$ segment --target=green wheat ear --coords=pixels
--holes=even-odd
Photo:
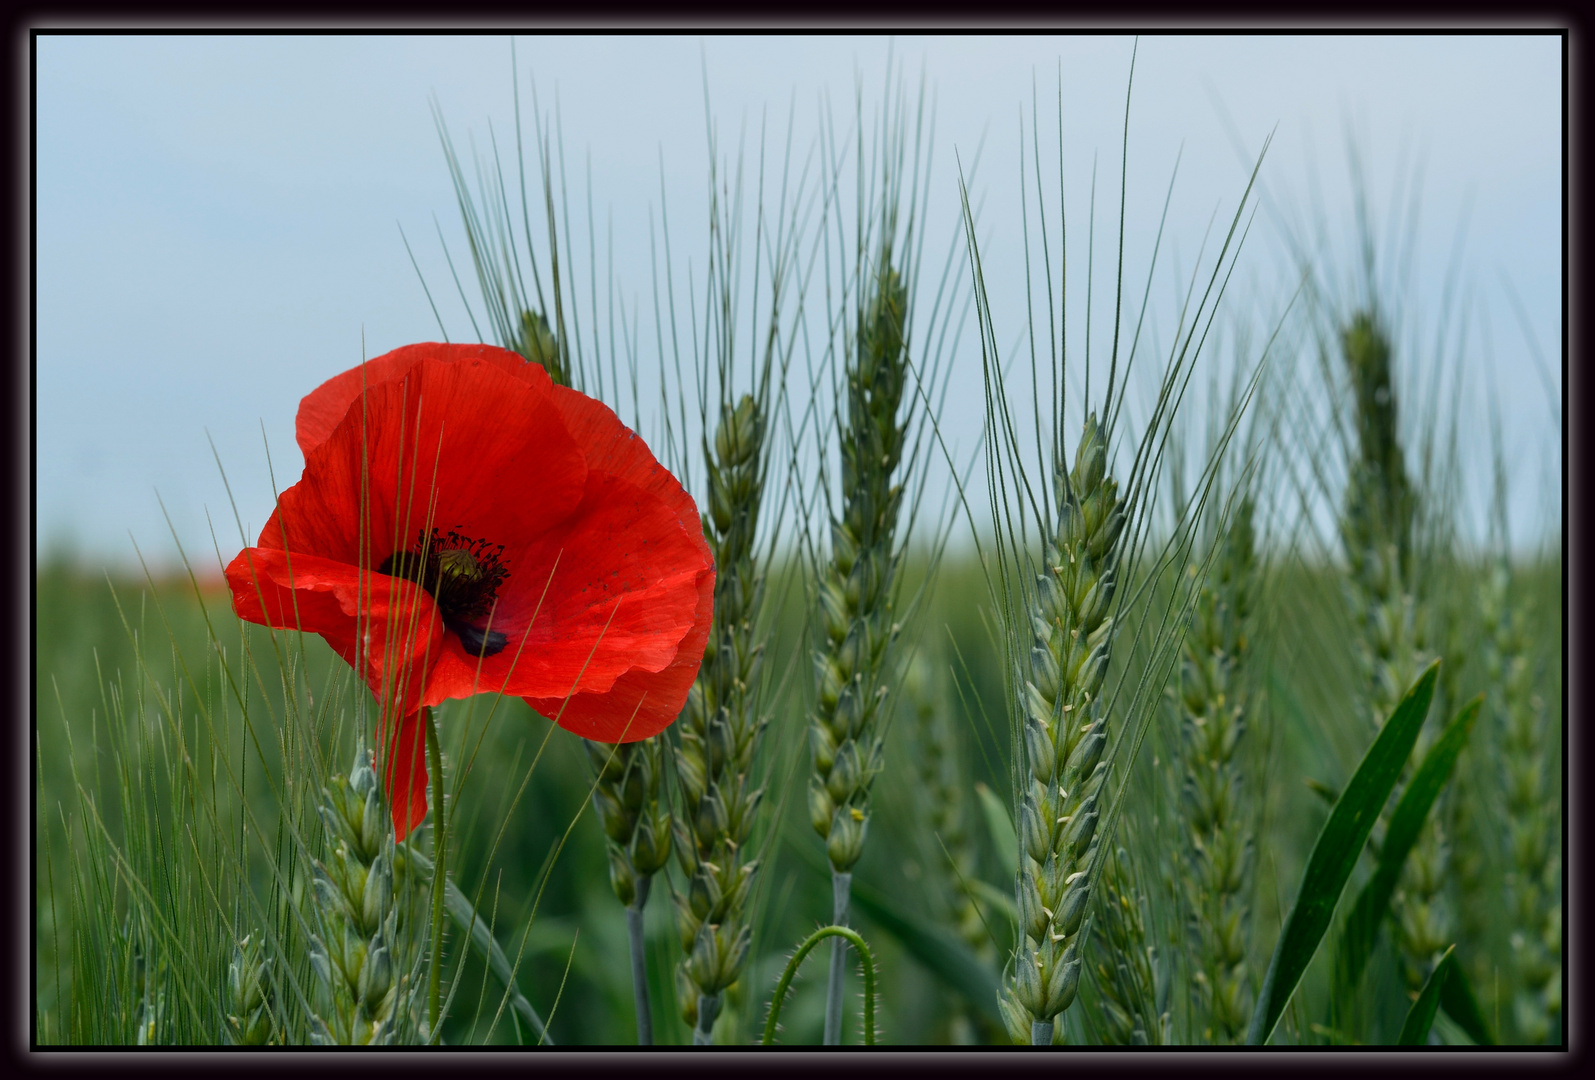
[[[668,804],[661,799],[662,767],[661,737],[656,736],[633,743],[613,744],[581,740],[596,776],[592,792],[593,804],[605,836],[612,890],[625,909],[633,970],[642,973],[644,965],[643,915],[654,875],[669,862],[672,844],[671,817]],[[640,1045],[652,1044],[651,1008],[647,999],[645,978],[640,977],[633,983]]]
[[[529,361],[543,367],[556,385],[571,386],[570,372],[546,318],[541,314],[523,309],[520,313],[519,327],[509,347]]]
[[[704,531],[714,552],[717,573],[712,631],[700,671],[677,729],[679,742],[675,760],[681,804],[675,852],[687,885],[676,901],[683,957],[677,976],[683,1018],[693,1029],[694,1044],[709,1045],[723,994],[738,981],[748,956],[752,932],[746,911],[758,864],[749,845],[764,791],[757,781],[754,762],[768,722],[757,711],[763,648],[754,636],[765,591],[763,571],[756,562],[755,538],[762,504],[767,432],[763,404],[746,394],[734,406],[724,403],[712,442],[704,446],[709,482],[709,511],[704,516]]]
[[[270,977],[272,964],[256,934],[248,934],[236,944],[227,975],[227,1003],[224,1039],[230,1045],[251,1046],[282,1044],[282,1036],[273,1005]]]
[[[320,811],[332,850],[327,859],[312,859],[312,932],[309,954],[320,997],[311,1020],[311,1042],[320,1045],[387,1045],[401,1041],[401,1027],[410,1014],[419,937],[395,891],[395,846],[369,753],[360,743],[349,776],[334,776],[324,790]]]
[[[1079,936],[1091,893],[1090,867],[1097,850],[1096,826],[1105,808],[1100,801],[1106,775],[1107,719],[1101,698],[1117,619],[1111,615],[1125,518],[1116,480],[1106,472],[1106,437],[1093,412],[1084,425],[1072,472],[1056,471],[1059,515],[1045,551],[1044,572],[1037,578],[1030,615],[1033,639],[1023,707],[1024,756],[1018,829],[1021,855],[1016,897],[1022,938],[1005,992],[1004,1013],[1015,1039],[1027,1043],[1051,1043],[1054,1019],[1070,1007],[1077,995],[1083,960]]]
[[[1192,923],[1194,977],[1201,1014],[1194,1026],[1208,1043],[1236,1043],[1243,1037],[1251,1014],[1251,977],[1248,970],[1249,914],[1254,847],[1249,787],[1244,783],[1242,748],[1248,725],[1247,658],[1258,571],[1252,497],[1243,496],[1220,540],[1220,551],[1200,592],[1186,636],[1178,705],[1181,713],[1184,777],[1182,806],[1190,871],[1183,876]]]
[[[1483,590],[1482,606],[1487,627],[1486,656],[1491,702],[1499,723],[1500,764],[1507,816],[1506,839],[1508,909],[1512,930],[1510,936],[1511,1017],[1523,1041],[1537,1044],[1549,1041],[1561,1020],[1562,944],[1561,863],[1557,834],[1561,796],[1545,752],[1553,735],[1528,655],[1527,614],[1521,604],[1513,605],[1512,574],[1504,557],[1492,569]]]
[[[1355,313],[1341,330],[1340,345],[1353,390],[1356,432],[1341,529],[1350,568],[1351,603],[1361,627],[1360,654],[1367,690],[1366,704],[1376,725],[1393,712],[1406,685],[1415,679],[1424,655],[1427,609],[1417,593],[1414,554],[1417,538],[1418,502],[1408,475],[1398,427],[1397,401],[1392,381],[1392,349],[1389,334],[1377,314],[1367,310]],[[1445,949],[1454,942],[1453,919],[1444,892],[1449,851],[1438,816],[1430,816],[1407,860],[1391,905],[1404,978],[1411,990],[1421,988]],[[1421,760],[1429,740],[1421,736],[1413,760]]]
[[[1098,907],[1099,916],[1092,929],[1093,973],[1101,999],[1101,1042],[1113,1045],[1161,1045],[1169,1041],[1169,1013],[1159,1006],[1156,948],[1148,944],[1148,897],[1141,886],[1139,870],[1128,851],[1122,845],[1114,850],[1104,867]]]

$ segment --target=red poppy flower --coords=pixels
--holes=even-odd
[[[654,736],[676,718],[700,665],[711,621],[714,568],[696,507],[677,481],[605,405],[553,383],[541,367],[494,346],[424,344],[401,348],[333,378],[302,400],[295,429],[306,463],[302,479],[282,494],[255,547],[244,550],[225,570],[238,616],[264,625],[317,632],[364,677],[382,705],[379,741],[388,748],[386,770],[396,834],[402,840],[426,811],[420,708],[482,692],[512,694],[580,736],[614,743]]]

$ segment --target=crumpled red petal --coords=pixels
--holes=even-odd
[[[428,808],[427,795],[428,774],[424,754],[424,726],[419,712],[405,713],[395,732],[390,733],[385,709],[378,723],[378,760],[389,796],[390,810],[396,841],[401,842],[424,820]]]
[[[379,700],[392,701],[412,710],[420,707],[426,671],[441,649],[443,625],[430,595],[406,580],[369,572],[333,560],[266,547],[245,548],[225,569],[236,613],[243,619],[276,628],[318,632],[344,660],[359,671]]]
[[[615,476],[662,500],[676,519],[689,548],[680,567],[691,570],[694,598],[691,627],[676,645],[673,658],[662,670],[635,669],[619,676],[607,690],[565,691],[552,696],[524,695],[528,706],[581,737],[609,742],[636,741],[659,733],[677,718],[700,667],[711,627],[715,568],[695,504],[672,474],[658,463],[644,443],[602,403],[566,388],[554,387],[554,399],[568,427],[584,451],[589,472]]]

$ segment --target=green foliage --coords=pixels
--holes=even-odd
[[[1457,760],[1467,742],[1482,703],[1482,696],[1467,704],[1452,720],[1440,738],[1431,746],[1391,814],[1375,873],[1357,897],[1342,935],[1339,960],[1345,985],[1354,988],[1362,973],[1402,871],[1432,807],[1449,778]]]
[[[1421,1045],[1426,1042],[1437,1010],[1440,1004],[1442,987],[1455,971],[1454,945],[1446,949],[1416,998],[1404,1021],[1397,1041],[1399,1045]]]
[[[1336,802],[1314,845],[1294,902],[1276,943],[1247,1033],[1248,1045],[1266,1044],[1330,924],[1337,903],[1380,814],[1412,750],[1432,699],[1439,664],[1436,660],[1410,688],[1376,738]]]

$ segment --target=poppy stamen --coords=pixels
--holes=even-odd
[[[414,582],[434,597],[446,628],[454,632],[469,655],[480,657],[493,656],[508,645],[507,635],[475,625],[490,619],[498,590],[510,572],[501,562],[505,545],[468,537],[453,529],[445,536],[433,528],[429,534],[422,529],[413,551],[395,552],[379,566],[379,572]]]

